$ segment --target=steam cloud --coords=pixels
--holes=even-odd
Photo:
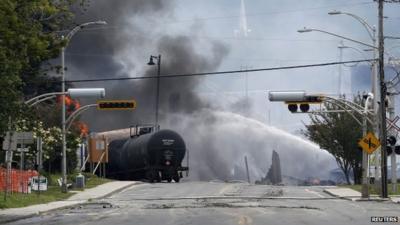
[[[146,65],[150,55],[162,54],[161,67],[161,75],[195,73],[217,70],[222,61],[229,51],[226,45],[217,41],[201,41],[195,37],[202,25],[196,24],[189,35],[175,35],[163,29],[161,20],[173,17],[174,1],[152,0],[117,0],[113,1],[98,0],[92,2],[87,12],[77,17],[77,23],[102,19],[108,22],[107,29],[95,28],[80,32],[71,43],[67,50],[68,79],[137,76],[143,74],[150,76],[157,76],[157,67]],[[318,176],[326,176],[327,171],[319,169],[328,162],[334,161],[329,155],[308,142],[234,113],[222,112],[220,107],[214,106],[197,95],[196,88],[202,80],[196,77],[186,77],[182,78],[160,78],[160,119],[161,127],[176,130],[183,135],[190,153],[191,179],[207,180],[212,179],[232,179],[232,169],[236,167],[243,168],[243,156],[248,155],[252,176],[258,179],[266,174],[273,148],[280,154],[283,174],[297,177]],[[88,113],[83,117],[92,131],[101,131],[124,128],[134,124],[154,123],[154,112],[156,96],[156,78],[132,81],[102,82],[89,85],[106,88],[107,99],[136,99],[138,107],[134,112],[104,112]],[[231,111],[240,111],[244,116],[249,114],[251,103],[246,99],[242,99],[231,106]],[[83,87],[89,84],[78,84],[77,86]],[[316,157],[321,160],[316,163]],[[304,161],[297,160],[304,157]]]
[[[280,156],[283,175],[296,178],[303,179],[310,177],[316,177],[328,179],[329,171],[337,167],[334,158],[327,152],[322,150],[316,145],[286,132],[234,113],[204,109],[191,115],[175,115],[182,121],[178,124],[171,124],[174,128],[182,134],[187,143],[190,154],[191,179],[207,180],[214,179],[226,180],[233,179],[244,179],[239,173],[244,170],[244,156],[248,156],[250,174],[252,181],[264,177],[271,164],[271,160],[272,150],[276,150]],[[238,170],[233,171],[234,168]]]

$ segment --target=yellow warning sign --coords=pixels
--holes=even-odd
[[[358,143],[361,148],[369,154],[373,153],[374,151],[380,147],[380,141],[376,138],[374,134],[370,132],[368,132],[367,135],[362,138]]]

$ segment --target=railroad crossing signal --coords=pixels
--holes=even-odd
[[[380,141],[376,138],[374,134],[370,132],[368,132],[367,135],[362,138],[358,143],[361,148],[369,154],[373,153],[374,151],[380,147]]]
[[[102,110],[132,110],[136,108],[136,101],[134,100],[100,100],[102,101],[97,101],[97,109]]]
[[[400,117],[398,116],[396,116],[393,120],[387,119],[387,130],[390,131],[391,129],[395,129],[398,132],[400,132],[400,128],[398,127],[396,123],[399,121]]]

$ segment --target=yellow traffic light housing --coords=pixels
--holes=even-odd
[[[100,110],[132,110],[136,108],[136,101],[134,100],[100,100],[102,101],[97,101],[97,109]]]

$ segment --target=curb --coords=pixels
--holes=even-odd
[[[5,220],[1,219],[0,220],[0,224],[2,224],[14,222],[20,220],[26,219],[39,215],[39,213],[34,213],[30,214],[21,216],[16,216],[13,218],[3,219]]]
[[[120,192],[123,191],[123,190],[131,187],[138,184],[139,184],[143,183],[141,182],[136,181],[123,187],[117,189],[111,192],[99,197],[95,198],[92,199],[97,199],[106,198],[110,196]],[[90,199],[85,200],[87,201]]]
[[[326,189],[323,189],[323,192],[336,198],[341,199],[352,201],[353,201],[352,198],[356,198],[359,196],[341,196],[334,194]]]
[[[15,221],[27,219],[35,216],[42,215],[46,213],[58,210],[66,209],[72,207],[73,207],[84,204],[88,202],[90,198],[85,200],[80,200],[80,202],[74,202],[70,204],[68,204],[64,206],[57,207],[50,209],[29,214],[25,215],[16,215],[11,218],[0,219],[0,224],[10,223]],[[106,198],[114,194],[122,191],[135,185],[140,184],[139,182],[135,182],[119,188],[111,192],[101,196],[92,199],[96,199]],[[68,199],[63,201],[68,202]]]
[[[392,201],[394,203],[400,203],[400,202],[396,202],[394,201],[390,198],[371,198],[371,196],[368,198],[363,198],[359,196],[340,196],[336,194],[334,194],[325,189],[324,188],[323,192],[328,194],[339,199],[342,199],[351,201],[368,202],[368,201],[375,202],[381,202]]]

